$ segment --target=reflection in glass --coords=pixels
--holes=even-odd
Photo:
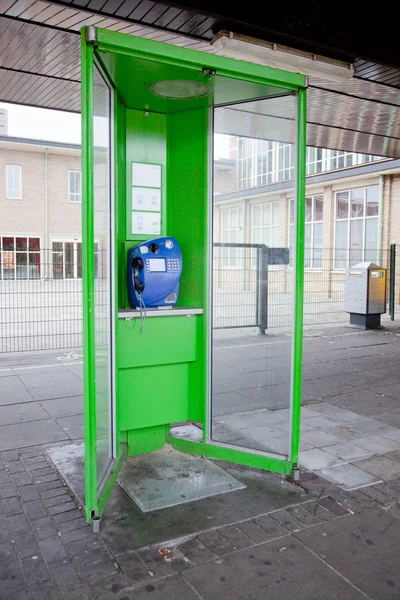
[[[95,66],[94,81],[94,115],[93,126],[94,148],[94,236],[97,241],[99,250],[93,249],[96,270],[99,276],[95,278],[94,312],[95,318],[95,357],[96,379],[96,422],[97,462],[97,481],[99,487],[112,460],[112,431],[110,424],[112,420],[111,349],[111,269],[110,220],[111,208],[110,185],[110,139],[111,91]]]
[[[280,95],[270,99],[214,108],[214,128],[217,135],[229,136],[229,154],[222,159],[214,155],[214,191],[213,229],[214,235],[213,266],[213,315],[211,437],[213,441],[282,456],[288,456],[291,390],[291,376],[293,265],[276,262],[268,248],[287,248],[287,221],[289,213],[289,202],[285,205],[278,194],[261,195],[253,200],[242,190],[285,180],[285,194],[288,190],[287,180],[295,181],[296,99],[293,95]],[[237,191],[233,200],[225,192]],[[266,336],[258,335],[264,327]],[[292,236],[292,247],[296,244]]]

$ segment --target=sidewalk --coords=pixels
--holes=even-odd
[[[296,597],[301,600],[320,599],[354,600],[364,598],[382,600],[400,598],[400,511],[397,502],[400,496],[400,479],[346,493],[314,475],[306,475],[301,483],[308,491],[280,480],[277,475],[267,474],[270,492],[265,494],[265,510],[256,516],[233,520],[221,527],[217,526],[204,513],[206,501],[185,505],[195,518],[208,520],[209,527],[176,541],[160,536],[158,544],[135,550],[133,545],[129,548],[130,531],[143,527],[150,535],[152,520],[164,523],[165,531],[179,527],[177,523],[156,514],[137,515],[136,522],[123,508],[116,513],[115,495],[105,513],[103,533],[94,535],[41,448],[37,447],[3,453],[0,469],[1,494],[0,557],[0,598],[6,600],[50,600],[57,598],[76,600],[99,598],[173,600],[257,600],[262,597],[274,600]],[[221,503],[240,490],[212,500]],[[125,527],[127,535],[121,540],[117,532]],[[247,499],[247,509],[253,509],[251,495]],[[277,484],[282,488],[277,495]]]
[[[299,600],[400,599],[400,451],[395,449],[397,438],[389,427],[398,427],[400,376],[397,368],[399,335],[394,330],[384,338],[370,334],[356,342],[364,359],[354,357],[355,341],[343,348],[338,340],[309,339],[304,345],[320,359],[316,366],[305,368],[306,386],[318,386],[307,410],[334,407],[320,426],[317,415],[306,416],[312,430],[332,425],[329,432],[351,435],[346,426],[333,423],[350,409],[352,430],[368,416],[376,423],[373,432],[368,424],[367,439],[380,437],[380,447],[370,448],[375,455],[346,466],[375,473],[377,483],[350,492],[324,479],[322,467],[317,473],[302,471],[299,486],[286,481],[278,475],[217,463],[247,484],[245,489],[150,513],[142,513],[116,485],[103,517],[101,535],[93,535],[77,505],[47,456],[46,447],[79,441],[83,433],[81,360],[78,354],[41,353],[32,364],[32,358],[22,354],[1,357],[0,380],[0,600],[104,599],[133,600],[260,600],[283,600],[294,597]],[[347,362],[355,389],[337,391],[341,380],[335,368]],[[320,457],[334,449],[323,450],[327,432],[324,439],[312,451]],[[375,388],[366,372],[371,367],[380,380]],[[364,369],[363,365],[372,354],[374,359]],[[362,438],[353,434],[352,446]],[[379,345],[369,349],[370,339]],[[351,455],[344,462],[356,461]],[[326,353],[322,345],[330,344]]]

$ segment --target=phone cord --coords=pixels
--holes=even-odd
[[[143,328],[144,323],[147,315],[146,307],[141,295],[141,293],[138,293],[139,299],[140,314],[141,320],[140,334],[142,334]]]

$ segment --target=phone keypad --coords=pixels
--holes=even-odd
[[[167,259],[167,270],[169,271],[173,271],[177,272],[180,270],[180,266],[179,262],[181,262],[177,259],[171,258],[173,259]]]

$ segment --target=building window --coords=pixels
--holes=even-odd
[[[27,279],[36,279],[40,278],[40,238],[31,237],[5,237],[0,237],[0,279],[4,280]]]
[[[68,173],[68,197],[70,202],[81,202],[81,171],[74,171],[70,170]]]
[[[221,210],[221,242],[228,244],[241,243],[243,240],[242,207],[235,207],[233,208],[225,209]],[[243,266],[243,251],[241,248],[233,247],[223,247],[221,252],[222,258],[222,267],[238,267]]]
[[[330,170],[334,170],[352,166],[357,164],[357,155],[353,153],[349,152],[339,151],[330,151]]]
[[[306,196],[305,227],[305,247],[304,264],[305,268],[314,269],[322,269],[323,214],[323,195]],[[290,244],[292,247],[294,236],[294,201],[290,200]]]
[[[253,180],[254,148],[256,140],[245,138],[239,138],[238,143],[238,185],[239,189],[246,189],[254,186]]]
[[[21,166],[8,164],[6,167],[6,199],[22,199],[22,170]]]
[[[257,160],[256,165],[256,185],[259,186],[266,185],[273,182],[274,147],[274,143],[270,141],[257,140],[257,151],[256,156]]]
[[[252,227],[252,243],[257,244],[264,244],[270,247],[280,247],[280,203],[279,202],[273,202],[258,204],[253,204],[251,209]]]
[[[373,186],[336,193],[336,217],[335,240],[335,268],[340,269],[349,268],[362,261],[378,262],[378,223],[379,201],[379,186]]]
[[[320,148],[307,147],[306,170],[307,175],[311,175],[325,171],[324,170],[324,149]]]
[[[293,178],[294,166],[292,154],[293,144],[279,143],[277,145],[277,181],[285,181]]]
[[[53,279],[82,279],[82,243],[74,241],[52,241],[52,255]],[[95,278],[98,278],[98,256],[99,252],[98,243],[95,243],[95,254],[94,258]]]

